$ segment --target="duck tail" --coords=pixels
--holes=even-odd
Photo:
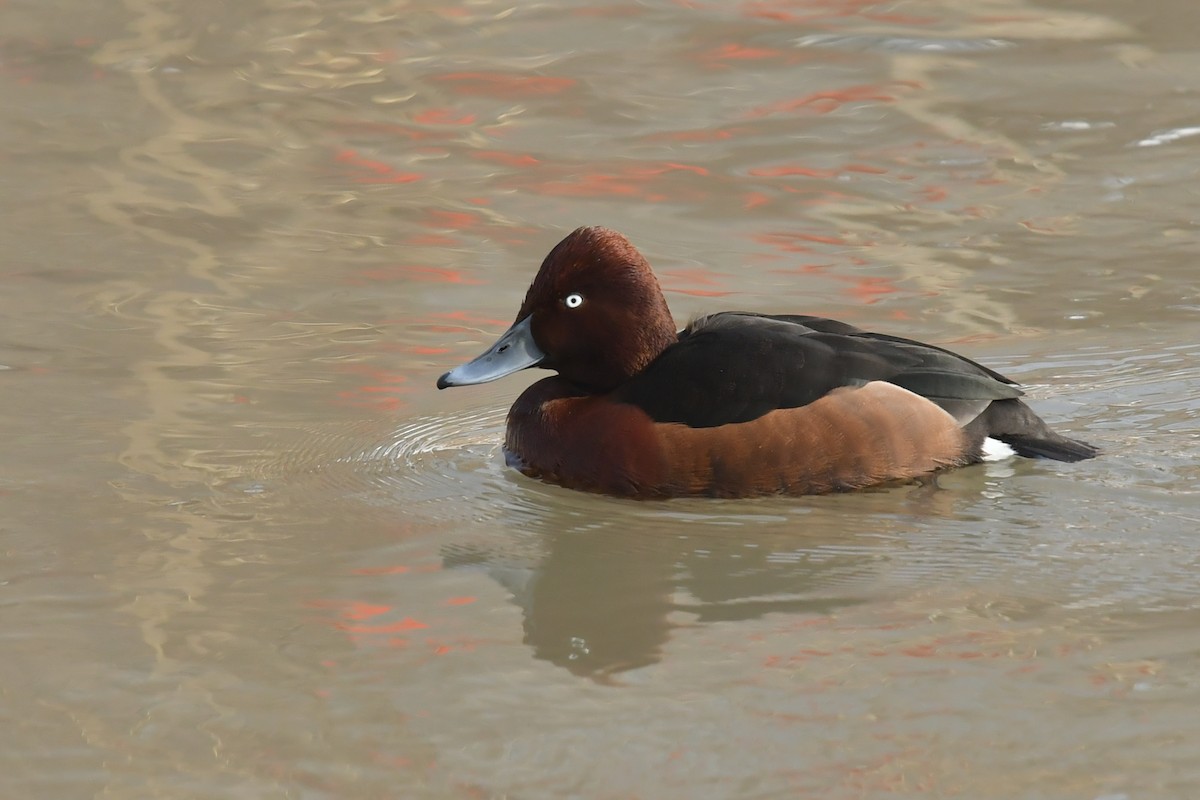
[[[1093,458],[1099,454],[1098,448],[1086,442],[1062,436],[1051,431],[1050,436],[1036,438],[1020,436],[1010,436],[996,437],[1010,446],[1019,455],[1032,458],[1045,458],[1059,461],[1072,462]]]
[[[1022,401],[1017,399],[995,400],[974,420],[966,427],[970,434],[981,437],[992,437],[1009,445],[1019,455],[1032,458],[1045,458],[1059,461],[1072,462],[1093,458],[1099,454],[1099,449],[1091,444],[1063,436],[1055,432]]]

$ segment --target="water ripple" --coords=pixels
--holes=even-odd
[[[1015,42],[996,38],[943,38],[921,37],[895,37],[861,34],[838,35],[832,34],[816,34],[799,38],[793,43],[798,47],[823,47],[858,50],[878,50],[886,52],[961,53],[999,50],[1015,46]]]
[[[478,518],[486,514],[486,498],[494,497],[508,478],[500,453],[505,409],[487,408],[446,415],[425,416],[409,420],[382,437],[362,425],[324,429],[307,428],[298,434],[300,441],[282,447],[284,454],[260,468],[258,478],[265,485],[285,483],[301,490],[308,500],[350,495],[362,504],[403,510],[408,515],[424,511],[440,522],[459,517]]]

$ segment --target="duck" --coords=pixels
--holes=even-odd
[[[637,499],[825,494],[914,481],[936,472],[999,457],[1017,456],[1073,462],[1097,456],[1097,447],[1056,433],[1025,403],[1016,381],[948,349],[816,316],[728,311],[704,314],[679,331],[649,262],[623,234],[605,227],[579,227],[546,255],[512,324],[485,352],[440,376],[438,389],[486,383],[532,367],[556,372],[525,388],[508,412],[503,450],[506,462],[528,476],[573,489]]]

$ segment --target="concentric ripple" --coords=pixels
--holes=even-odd
[[[306,499],[353,497],[358,503],[423,515],[427,513],[436,521],[486,516],[487,503],[508,480],[501,452],[505,411],[497,407],[415,418],[386,433],[367,423],[331,428],[307,428],[289,433],[300,441],[279,443],[284,454],[264,466],[257,476],[263,488],[284,484],[303,493]]]

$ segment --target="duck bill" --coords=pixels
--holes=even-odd
[[[531,330],[531,314],[515,324],[507,331],[486,351],[474,359],[457,367],[441,376],[436,383],[438,388],[479,384],[492,381],[521,370],[539,365],[546,356],[535,342]]]

